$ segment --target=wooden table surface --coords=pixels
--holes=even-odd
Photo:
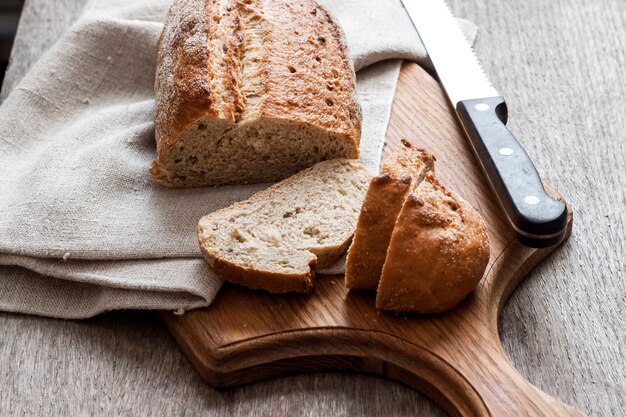
[[[626,414],[626,5],[623,0],[511,0],[504,2],[477,0],[451,0],[456,15],[470,19],[481,27],[475,49],[492,81],[508,100],[511,129],[518,135],[545,178],[568,199],[574,209],[574,232],[568,243],[528,276],[503,309],[500,334],[506,351],[521,373],[539,388],[592,416],[622,416]],[[227,390],[213,390],[200,379],[154,313],[145,312],[118,312],[83,321],[65,321],[0,312],[0,415],[83,415],[334,416],[444,416],[443,412],[423,396],[402,385],[371,376],[333,373],[295,376]],[[36,60],[57,39],[79,13],[86,0],[27,0],[0,100],[10,92]]]

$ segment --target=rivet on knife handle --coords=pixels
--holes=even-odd
[[[505,125],[508,113],[503,97],[487,97],[489,98],[462,100],[457,103],[457,113],[459,120],[465,131],[474,151],[493,190],[512,227],[523,244],[533,247],[544,247],[559,243],[564,238],[567,221],[567,209],[563,202],[553,199],[545,192],[538,172],[527,154]]]
[[[566,205],[549,197],[544,190],[539,176],[532,162],[521,146],[505,126],[507,112],[505,102],[488,80],[470,45],[459,28],[444,0],[401,0],[417,31],[438,77],[467,134],[485,174],[512,227],[523,244],[533,247],[544,247],[559,243],[565,236],[567,217]]]

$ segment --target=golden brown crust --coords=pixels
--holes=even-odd
[[[260,82],[262,86],[260,97],[254,97],[254,118],[283,120],[309,125],[335,135],[347,144],[346,158],[357,158],[361,124],[361,113],[356,94],[356,79],[341,30],[325,9],[312,0],[295,1],[289,0],[176,0],[169,12],[159,42],[157,55],[155,129],[157,156],[150,169],[157,183],[172,186],[160,171],[166,164],[166,157],[183,133],[201,119],[212,118],[236,124],[245,111],[249,101],[243,88],[243,59],[245,51],[247,25],[257,25],[262,34]]]
[[[383,166],[381,175],[372,179],[364,200],[359,217],[353,243],[348,253],[345,278],[346,287],[356,289],[368,289],[375,290],[378,286],[386,254],[397,217],[407,196],[422,180],[427,170],[433,169],[434,158],[427,151],[415,147],[403,138],[402,145]]]
[[[362,206],[358,222],[353,245],[349,250],[346,267],[345,284],[347,288],[360,289],[376,289],[380,277],[391,235],[396,219],[395,213],[399,213],[406,196],[410,192],[411,182],[407,183],[399,179],[395,179],[388,175],[382,175],[374,178],[371,182]]]
[[[392,235],[379,286],[376,301],[377,308],[399,311],[408,311],[420,313],[437,313],[445,311],[453,307],[470,293],[482,278],[489,259],[489,245],[485,223],[480,215],[469,204],[438,181],[430,172],[414,193],[408,197],[401,211]]]
[[[257,0],[268,20],[267,33],[267,47],[268,53],[265,84],[267,93],[261,107],[263,117],[301,121],[328,130],[345,134],[355,142],[357,149],[359,144],[361,115],[356,94],[356,79],[342,31],[325,8],[311,0],[298,1],[286,0]]]
[[[434,163],[436,160],[435,156],[431,154],[426,150],[415,146],[407,139],[402,138],[401,145],[382,165],[381,174],[387,174],[393,177],[398,178],[405,177],[418,178],[420,183],[427,171],[434,170]]]
[[[209,70],[211,66],[209,61],[207,7],[211,2],[191,0],[178,0],[170,8],[157,46],[157,70],[155,80],[156,106],[155,111],[155,131],[158,153],[164,152],[176,139],[188,124],[209,112],[213,112]]]

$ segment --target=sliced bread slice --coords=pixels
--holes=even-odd
[[[468,203],[437,180],[433,173],[428,173],[425,179],[405,201],[394,228],[377,292],[376,307],[381,309],[422,313],[439,313],[452,308],[474,289],[484,274],[490,255],[486,226],[480,214]]]
[[[408,141],[403,139],[399,148],[389,160],[383,164],[380,175],[372,179],[364,200],[358,221],[354,239],[348,253],[345,278],[346,287],[356,289],[377,289],[394,226],[399,213],[406,198],[423,179],[427,171],[434,169],[434,157],[423,149],[415,147]]]
[[[256,194],[247,200],[204,216],[199,222],[198,233],[200,246],[210,268],[220,277],[231,282],[255,289],[262,289],[273,293],[296,292],[308,292],[312,290],[314,274],[312,268],[325,268],[334,264],[348,247],[355,229],[360,208],[371,176],[367,170],[356,160],[337,159],[322,162]]]

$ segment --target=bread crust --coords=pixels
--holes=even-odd
[[[380,175],[372,179],[364,200],[359,217],[353,243],[348,253],[345,278],[346,288],[377,290],[386,255],[396,220],[406,198],[423,179],[427,171],[434,169],[434,157],[425,150],[414,146],[407,139],[402,139],[401,145],[383,166]]]
[[[169,12],[158,45],[156,81],[155,135],[157,146],[157,157],[149,168],[156,183],[166,186],[180,186],[167,179],[167,156],[187,130],[197,126],[200,121],[212,120],[232,123],[234,129],[241,119],[281,120],[318,129],[346,143],[345,154],[336,157],[357,158],[361,127],[361,112],[356,93],[356,79],[343,34],[326,9],[312,0],[176,0]],[[244,86],[243,63],[246,52],[246,34],[251,24],[261,33],[262,41],[259,53],[258,91],[250,92]]]
[[[489,246],[486,226],[480,214],[465,201],[437,180],[430,172],[414,193],[408,197],[401,211],[392,235],[377,293],[376,307],[381,309],[422,313],[438,313],[451,309],[474,289],[482,277],[489,260]]]

